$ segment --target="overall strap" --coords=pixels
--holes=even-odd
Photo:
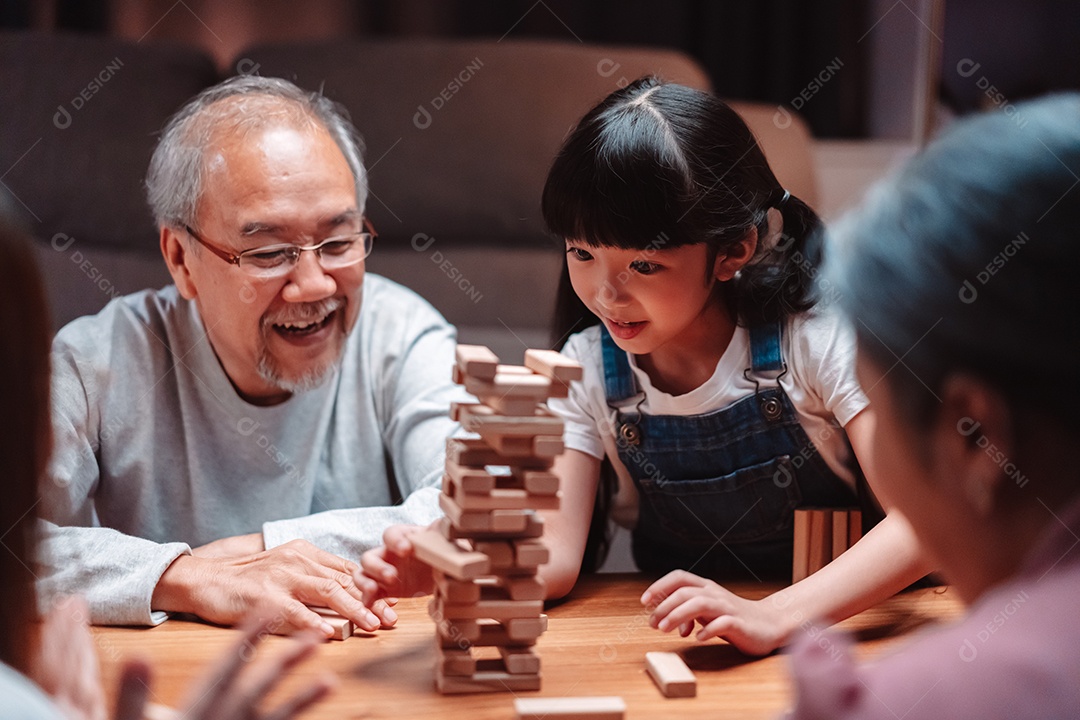
[[[751,326],[749,330],[751,357],[751,370],[755,376],[766,376],[777,377],[785,372],[787,368],[782,356],[781,346],[782,324],[777,321],[769,323]]]
[[[615,344],[606,327],[601,326],[601,340],[604,374],[605,391],[607,402],[617,404],[638,394],[634,377],[626,353]]]

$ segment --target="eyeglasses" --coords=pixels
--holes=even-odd
[[[313,251],[321,266],[327,270],[341,269],[361,262],[371,254],[374,240],[378,235],[368,218],[363,217],[365,231],[330,237],[317,244],[305,246],[288,243],[284,243],[255,248],[234,254],[205,240],[188,225],[183,226],[189,235],[221,259],[237,266],[248,274],[262,278],[272,278],[287,275],[296,265],[303,251]]]

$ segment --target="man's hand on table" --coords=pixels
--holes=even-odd
[[[275,632],[287,633],[309,630],[328,638],[334,631],[310,606],[330,608],[367,632],[392,625],[398,620],[391,601],[379,599],[366,606],[356,580],[360,569],[355,563],[326,552],[303,540],[295,540],[277,547],[241,556],[211,557],[196,555],[179,557],[163,573],[154,592],[151,605],[154,610],[192,613],[208,621],[224,625],[240,625],[257,608],[272,607],[275,617]]]

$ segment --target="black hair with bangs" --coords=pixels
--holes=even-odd
[[[708,93],[646,76],[614,92],[585,115],[563,145],[548,175],[542,196],[542,212],[549,230],[558,236],[590,245],[649,251],[707,242],[710,250],[706,273],[716,255],[740,240],[754,227],[762,238],[766,233],[768,208],[779,207],[784,219],[784,234],[775,251],[760,261],[743,268],[724,293],[740,324],[777,321],[812,306],[810,275],[820,262],[818,250],[809,248],[807,241],[822,225],[816,214],[798,198],[787,195],[770,168],[755,138],[740,116],[723,101]],[[564,260],[552,337],[560,348],[569,334],[598,322],[573,292]]]

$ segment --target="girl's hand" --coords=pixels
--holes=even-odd
[[[640,600],[647,608],[651,608],[650,625],[666,633],[677,628],[684,638],[693,631],[695,623],[702,625],[696,636],[700,642],[717,637],[724,639],[748,655],[765,655],[781,646],[786,639],[787,633],[777,603],[750,600],[737,596],[716,583],[682,570],[676,570],[650,585]]]
[[[77,596],[60,598],[44,617],[40,629],[39,643],[31,659],[30,677],[50,696],[66,717],[81,720],[103,720],[106,716],[106,706],[101,684],[96,649],[89,628],[89,609],[85,600]]]
[[[363,593],[363,601],[369,606],[378,599],[415,596],[432,593],[434,586],[434,581],[431,567],[415,558],[410,537],[418,533],[425,532],[427,527],[410,525],[395,525],[384,530],[384,546],[367,551],[361,558],[362,573],[356,576],[357,585]]]
[[[275,655],[255,660],[256,646],[271,632],[272,616],[268,613],[244,625],[240,638],[188,692],[184,710],[175,713],[175,717],[190,720],[216,720],[270,717],[280,720],[293,717],[323,698],[335,685],[335,677],[328,675],[308,683],[295,694],[271,710],[260,710],[261,702],[290,669],[312,654],[319,639],[314,634],[305,634]],[[126,662],[122,670],[115,714],[115,720],[142,720],[146,715],[151,673],[149,665],[140,659]],[[164,716],[159,706],[156,717]]]

